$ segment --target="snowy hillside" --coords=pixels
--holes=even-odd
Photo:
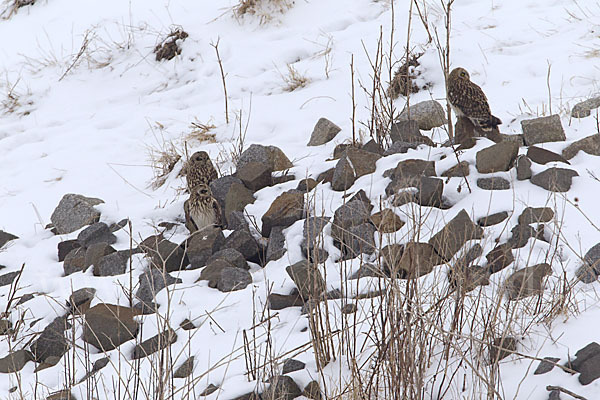
[[[600,388],[600,345],[598,336],[600,255],[600,161],[599,93],[600,5],[594,1],[458,0],[452,4],[449,45],[447,2],[428,0],[313,0],[129,1],[2,0],[0,8],[0,280],[0,399],[249,399],[333,398],[498,399],[597,398]],[[446,50],[451,69],[462,66],[485,92],[493,113],[503,121],[499,135],[464,139],[461,128],[449,139],[444,68]],[[186,159],[197,151],[207,151],[220,176],[210,187],[224,214],[224,229],[210,227],[192,236],[185,224]],[[408,55],[417,61],[409,70],[415,91],[391,98],[388,87]],[[543,357],[552,357],[549,373],[534,374]],[[158,61],[156,51],[168,42],[173,56]]]

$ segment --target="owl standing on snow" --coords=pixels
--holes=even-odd
[[[221,209],[217,201],[212,195],[209,185],[201,183],[190,189],[190,198],[184,202],[185,221],[185,225],[191,233],[202,229],[208,226],[222,226],[222,222]]]
[[[204,151],[198,151],[193,154],[187,163],[185,168],[188,191],[192,194],[192,189],[201,184],[208,185],[217,178],[217,172],[210,159],[208,154]]]
[[[487,99],[482,89],[476,84],[470,81],[469,73],[464,68],[455,68],[450,74],[448,78],[448,87],[447,100],[458,117],[466,117],[477,127],[484,131],[488,132],[495,128],[503,122],[500,119],[492,115]]]

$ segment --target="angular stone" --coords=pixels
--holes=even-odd
[[[17,239],[18,239],[18,237],[7,232],[0,230],[0,248],[1,248],[7,243],[10,241]]]
[[[513,142],[517,144],[520,147],[525,145],[522,134],[500,134],[502,141],[507,142]]]
[[[530,238],[534,238],[537,237],[537,231],[532,227],[528,225],[518,224],[511,230],[511,237],[507,243],[511,245],[514,249],[524,247],[528,242]]]
[[[333,180],[333,176],[335,172],[335,168],[331,168],[319,174],[316,180],[320,183],[331,183]]]
[[[57,207],[54,211],[51,217],[51,221],[55,228],[59,234],[67,234],[75,231],[85,226],[98,221],[101,215],[99,211],[94,208],[94,206],[105,202],[100,199],[87,197],[76,194],[66,194],[60,201]]]
[[[322,248],[324,240],[322,232],[324,228],[329,222],[329,218],[325,217],[317,217],[311,216],[306,219],[304,223],[303,236],[301,247],[302,254],[309,260],[314,263],[324,262],[328,256],[328,252]]]
[[[323,398],[321,390],[318,382],[314,380],[313,380],[306,385],[302,393],[302,395],[312,400],[322,400]]]
[[[82,288],[75,291],[71,294],[67,302],[67,307],[74,313],[81,314],[85,312],[89,307],[90,302],[94,297],[96,293],[96,288],[89,288],[85,287],[87,288]]]
[[[390,196],[396,193],[400,189],[419,185],[421,176],[436,176],[435,167],[435,162],[418,159],[410,159],[399,162],[395,169],[389,171],[383,174],[389,176],[392,180],[385,190],[387,195]]]
[[[423,276],[431,272],[436,265],[444,264],[444,260],[436,253],[432,245],[428,243],[422,243],[410,242],[405,244],[401,258],[397,263],[393,264],[386,260],[386,266],[391,272],[392,277],[396,276],[403,279],[411,279]]]
[[[152,266],[160,270],[164,270],[168,272],[173,272],[183,270],[189,264],[189,260],[183,247],[175,243],[163,239],[156,243],[156,242],[149,246],[143,246],[143,249],[150,258]],[[201,232],[203,234],[209,229],[205,229]]]
[[[509,243],[505,243],[497,246],[493,249],[486,255],[487,263],[487,267],[492,274],[500,271],[505,268],[509,265],[514,261],[514,257],[512,253],[512,249]]]
[[[293,165],[281,150],[275,146],[264,146],[257,144],[253,144],[241,154],[236,166],[236,170],[242,170],[249,162],[258,162],[270,166],[273,171],[279,171],[291,168]]]
[[[442,207],[443,203],[443,192],[444,184],[442,179],[429,177],[430,176],[421,176],[417,187],[418,191],[415,196],[415,200],[420,206],[438,207]]]
[[[517,180],[521,181],[526,180],[531,178],[532,174],[531,165],[532,167],[532,161],[528,157],[524,155],[519,155],[515,161],[516,170],[517,174]]]
[[[60,262],[64,261],[65,257],[73,250],[80,247],[79,241],[75,240],[65,240],[67,241],[63,241],[58,244],[58,261]]]
[[[250,268],[243,254],[237,250],[233,248],[227,248],[226,246],[221,250],[220,250],[211,256],[207,261],[207,265],[216,260],[220,259],[226,261],[230,266],[247,270],[251,269]]]
[[[224,205],[222,208],[222,212],[229,229],[234,229],[236,224],[235,223],[233,214],[237,212],[242,212],[243,217],[243,211],[248,204],[254,204],[255,199],[251,191],[243,185],[234,182],[230,186],[225,196]]]
[[[550,265],[546,263],[542,263],[534,266],[524,268],[514,273],[506,280],[505,285],[509,299],[512,300],[516,300],[539,294],[543,292],[543,281],[544,277],[552,273],[552,269]]]
[[[380,143],[377,142],[373,139],[372,139],[368,141],[368,142],[361,146],[361,150],[376,154],[380,156],[383,156],[384,152],[384,150]]]
[[[239,230],[229,234],[221,248],[224,249],[233,249],[238,251],[248,261],[259,263],[259,254],[260,250],[257,242],[249,231],[245,230]]]
[[[597,342],[592,342],[580,349],[574,354],[576,358],[568,363],[566,366],[575,371],[581,372],[581,368],[584,363],[588,360],[600,355],[600,346]]]
[[[473,223],[466,211],[463,209],[440,231],[433,236],[429,241],[439,255],[449,261],[468,240],[479,239],[483,237],[483,229]]]
[[[158,351],[162,350],[166,348],[177,341],[177,334],[172,329],[168,329],[138,344],[134,347],[132,355],[132,359],[138,359],[146,357]]]
[[[579,140],[566,147],[562,152],[563,158],[570,159],[576,156],[579,151],[582,151],[588,154],[595,156],[600,156],[600,135],[595,134]]]
[[[202,230],[201,234],[195,234],[193,235],[183,243],[184,248],[191,264],[190,269],[195,269],[200,268],[206,265],[206,261],[215,253],[220,250],[225,242],[225,238],[220,228],[216,227],[208,227]]]
[[[567,160],[560,155],[551,151],[541,148],[533,146],[530,146],[527,152],[527,157],[532,161],[538,164],[544,165],[550,162],[562,162],[567,164],[571,164]]]
[[[317,122],[314,128],[307,146],[319,146],[329,142],[341,131],[341,128],[332,122],[325,118],[320,118]]]
[[[273,226],[277,226],[288,227],[298,220],[304,218],[305,213],[304,206],[304,193],[284,192],[274,200],[270,207],[262,218],[262,236],[268,237]]]
[[[116,252],[105,256],[100,259],[98,263],[94,265],[93,272],[94,276],[104,276],[102,277],[120,275],[125,273],[127,268],[126,260],[120,252]]]
[[[408,150],[419,148],[418,147],[420,144],[416,142],[406,142],[396,141],[389,146],[384,152],[383,156],[387,156],[395,154],[403,154],[408,152]]]
[[[243,182],[244,186],[254,192],[269,186],[273,186],[272,169],[270,165],[257,162],[247,162],[242,169],[236,171],[236,176]]]
[[[179,378],[181,379],[186,378],[192,374],[194,367],[194,356],[191,356],[184,361],[175,371],[173,375],[174,378]]]
[[[220,388],[212,384],[210,384],[198,395],[201,396],[207,396],[213,393]],[[258,396],[256,399],[252,399],[254,400],[258,400]],[[247,399],[249,400],[249,398]]]
[[[381,155],[363,150],[350,147],[346,152],[346,157],[350,160],[357,179],[358,178],[368,174],[374,173],[376,170],[376,163],[381,157]]]
[[[540,362],[538,366],[534,372],[534,375],[539,375],[547,373],[551,371],[560,359],[561,358],[551,357],[544,357],[544,359]]]
[[[180,328],[186,331],[192,330],[197,328],[190,320],[186,318],[180,324]]]
[[[317,186],[318,182],[312,178],[307,178],[301,180],[296,188],[296,190],[303,192],[309,192]]]
[[[415,120],[402,120],[392,124],[390,134],[390,138],[393,143],[400,142],[406,143],[425,144],[429,146],[435,146],[432,140],[426,136],[422,135],[420,131],[418,122]]]
[[[381,277],[390,276],[387,274],[378,267],[377,265],[369,263],[365,263],[360,266],[359,270],[352,274],[348,279],[352,280],[356,279],[360,279],[366,277]],[[400,245],[402,248],[404,247]],[[383,248],[382,251],[383,254]]]
[[[303,260],[287,267],[286,268],[286,272],[294,282],[299,291],[301,297],[305,300],[322,298],[326,292],[326,285],[319,270],[316,265],[310,264],[307,260]]]
[[[243,184],[243,182],[238,178],[232,175],[225,175],[211,182],[210,187],[213,196],[218,202],[222,210],[226,207],[225,199],[232,185],[236,184],[249,191]]]
[[[383,233],[392,233],[397,231],[403,227],[405,223],[392,209],[386,208],[376,213],[371,216],[371,220],[378,232]]]
[[[116,242],[116,236],[110,231],[109,226],[102,222],[98,222],[89,226],[79,233],[77,239],[82,248],[86,248],[94,244],[99,243],[103,243],[112,244]]]
[[[131,308],[110,304],[100,303],[89,309],[85,313],[85,320],[82,337],[85,342],[90,344],[102,351],[109,351],[136,337],[139,329],[139,324],[132,318],[139,313]]]
[[[411,104],[409,109],[405,108],[398,117],[398,120],[413,120],[417,121],[420,130],[430,130],[434,128],[439,127],[447,123],[445,110],[440,103],[434,100],[427,100],[415,104]]]
[[[485,227],[492,226],[500,223],[507,219],[509,215],[507,211],[502,211],[500,212],[494,213],[487,216],[482,217],[477,220],[477,224],[480,226]]]
[[[272,169],[274,171],[282,171],[287,170],[293,167],[293,164],[281,149],[275,146],[267,146],[267,150],[269,154],[269,159],[271,163]]]
[[[351,237],[349,237],[349,229],[353,226],[357,226],[369,221],[370,219],[370,214],[373,207],[370,203],[358,199],[354,199],[339,207],[335,212],[331,230],[332,237],[339,242],[347,242],[351,241]]]
[[[364,223],[350,227],[344,241],[341,242],[342,260],[355,258],[361,254],[372,254],[375,250],[375,243],[374,236],[376,229],[371,223]]]
[[[139,275],[139,281],[138,288],[136,292],[136,297],[142,302],[149,305],[156,301],[156,294],[166,287],[173,284],[182,283],[181,278],[175,278],[165,271],[154,268],[149,268]]]
[[[80,247],[78,247],[66,255],[63,265],[63,268],[65,276],[69,275],[76,272],[83,271],[87,268],[86,265],[86,250]]]
[[[335,167],[331,183],[332,189],[336,191],[344,191],[350,188],[355,183],[356,179],[356,173],[352,164],[348,157],[344,155],[339,160]]]
[[[519,224],[544,223],[549,222],[554,218],[554,212],[551,208],[545,207],[533,208],[535,207],[526,207],[518,218]]]
[[[277,226],[272,228],[270,234],[267,248],[266,259],[267,262],[280,259],[286,252],[287,250],[285,246],[285,236],[282,232],[284,228]]]
[[[306,365],[302,362],[298,360],[292,359],[286,359],[284,362],[282,369],[282,374],[286,374],[300,370],[304,369]]]
[[[509,170],[517,156],[519,147],[516,143],[510,142],[499,142],[476,153],[476,167],[479,173],[490,173]]]
[[[221,269],[218,279],[215,281],[209,281],[209,287],[213,287],[222,292],[228,292],[242,290],[252,283],[252,277],[249,272],[243,269],[228,266]]]
[[[572,178],[579,175],[576,171],[560,168],[550,168],[538,174],[537,174],[531,178],[531,183],[553,192],[566,192],[570,189],[572,182]]]
[[[7,335],[12,333],[13,332],[12,325],[11,321],[7,319],[3,318],[1,319],[0,320],[0,335]]]
[[[449,272],[448,277],[452,288],[457,288],[462,289],[463,293],[467,293],[475,289],[479,286],[485,286],[489,285],[489,278],[491,274],[489,269],[481,267],[476,265],[472,266],[457,263],[457,265],[453,266]]]
[[[55,318],[41,333],[35,341],[30,346],[30,350],[34,357],[36,362],[42,363],[50,357],[55,357],[60,358],[69,350],[70,345],[65,336],[64,331],[72,326],[67,321],[66,316]]]
[[[120,230],[127,226],[129,223],[129,219],[126,218],[121,220],[116,223],[112,223],[109,227],[110,231],[114,233],[115,232]],[[169,224],[166,222],[162,224]],[[166,229],[172,229],[170,228],[166,227],[168,228]]]
[[[29,350],[21,349],[10,353],[6,356],[0,359],[0,373],[14,373],[22,370],[26,363],[30,361],[34,361],[34,356]]]
[[[567,140],[561,123],[560,116],[555,114],[550,116],[521,121],[521,128],[522,126],[524,140],[526,145],[529,146],[540,143],[562,141]]]
[[[336,145],[334,149],[332,158],[333,160],[337,160],[341,158],[346,152],[348,148],[356,147],[356,145],[352,143],[341,143]]]
[[[487,190],[507,190],[511,188],[509,181],[501,177],[490,177],[486,178],[477,178],[477,186],[482,189]]]
[[[470,171],[470,166],[468,162],[466,161],[461,161],[461,162],[452,167],[441,174],[442,177],[465,177],[469,175]]]
[[[494,339],[492,343],[489,345],[489,349],[490,361],[495,363],[507,357],[516,351],[517,347],[517,340],[513,337],[507,336],[505,337],[501,337]]]
[[[269,309],[274,310],[279,310],[287,308],[296,306],[301,307],[304,303],[303,299],[300,297],[299,293],[287,295],[276,294],[272,293],[267,298]]]
[[[72,394],[70,390],[64,389],[66,390],[61,390],[57,392],[55,392],[49,395],[45,400],[77,400]]]
[[[270,386],[261,394],[261,398],[265,400],[292,400],[297,397],[301,396],[302,392],[298,386],[292,378],[288,376],[276,376],[269,378]]]
[[[593,97],[584,101],[578,103],[572,108],[571,112],[571,116],[575,118],[582,118],[587,117],[591,115],[591,110],[595,109],[600,107],[600,96],[596,97]]]

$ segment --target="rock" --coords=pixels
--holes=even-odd
[[[478,266],[472,266],[461,263],[458,263],[450,269],[448,277],[452,288],[459,288],[463,293],[467,293],[475,289],[479,286],[485,286],[489,285],[489,281],[490,273],[489,269]]]
[[[527,157],[532,161],[538,164],[544,165],[550,162],[561,162],[571,165],[568,161],[560,155],[548,150],[534,146],[530,146],[527,152]]]
[[[238,169],[235,174],[243,183],[247,188],[254,192],[269,186],[273,186],[272,170],[270,165],[257,162],[247,162],[242,169]]]
[[[220,250],[211,256],[207,261],[207,265],[216,260],[219,259],[226,261],[230,266],[247,270],[251,269],[250,268],[243,254],[234,248],[228,248],[226,245],[222,250]]]
[[[252,193],[247,187],[242,184],[233,182],[230,186],[225,196],[223,205],[221,205],[222,209],[222,215],[227,223],[227,227],[230,229],[234,229],[236,225],[235,218],[233,214],[241,211],[243,219],[243,212],[246,206],[255,202],[255,199]],[[244,218],[243,222],[245,222]]]
[[[365,263],[360,266],[359,270],[352,274],[348,279],[352,280],[367,277],[384,277],[389,276],[384,271],[380,270],[378,266],[370,263]],[[403,245],[398,245],[401,246],[403,249]],[[383,249],[382,252],[383,254]]]
[[[538,174],[537,174],[531,178],[531,183],[553,192],[565,192],[569,190],[574,176],[580,176],[577,172],[569,169],[557,168],[550,168]]]
[[[524,268],[514,273],[506,280],[505,285],[509,299],[512,300],[516,300],[539,294],[543,292],[543,281],[545,276],[552,274],[552,269],[550,265],[546,263],[542,263],[534,266]]]
[[[277,226],[272,228],[269,238],[266,255],[266,262],[280,259],[286,252],[287,250],[285,246],[285,236],[283,233],[283,227]]]
[[[379,154],[359,149],[349,148],[346,152],[346,156],[350,161],[354,170],[357,179],[358,178],[368,174],[374,173],[376,170],[376,162],[382,157]]]
[[[387,156],[395,154],[402,154],[406,153],[411,149],[417,149],[420,144],[416,142],[406,142],[396,141],[389,146],[382,155]]]
[[[511,188],[509,181],[501,177],[490,177],[486,178],[477,178],[477,186],[482,189],[487,190],[507,190]]]
[[[0,248],[1,248],[7,243],[10,241],[17,239],[18,239],[18,237],[9,233],[0,230]]]
[[[339,159],[339,160],[335,167],[331,183],[332,189],[336,191],[344,191],[348,189],[353,185],[356,180],[356,174],[352,164],[348,157],[344,156]]]
[[[582,385],[587,385],[600,377],[600,346],[597,342],[592,342],[575,353],[576,359],[570,362],[567,366],[576,371],[580,372],[579,381]]]
[[[333,238],[339,242],[343,242],[351,240],[348,236],[348,232],[351,227],[360,225],[370,220],[370,214],[373,207],[370,203],[358,199],[354,199],[344,204],[335,211],[331,231]]]
[[[211,182],[210,187],[213,196],[218,202],[222,210],[224,210],[226,206],[225,200],[228,193],[232,185],[236,184],[240,186],[248,192],[250,192],[243,184],[243,182],[238,178],[232,175],[225,175]]]
[[[336,145],[334,149],[332,158],[333,160],[337,160],[339,159],[346,153],[347,149],[351,148],[352,147],[356,147],[355,144],[351,143],[341,143]]]
[[[425,144],[433,147],[434,145],[433,141],[429,138],[421,134],[419,127],[419,123],[415,120],[403,120],[393,123],[390,132],[390,138],[393,143],[401,142],[408,144]]]
[[[518,224],[511,230],[511,237],[507,243],[513,247],[511,248],[521,248],[526,245],[530,238],[538,236],[538,232],[535,229],[528,225]],[[543,230],[541,239],[543,240]]]
[[[502,141],[507,142],[512,142],[516,143],[519,147],[525,146],[524,140],[522,134],[500,134]]]
[[[22,370],[26,363],[30,361],[34,361],[34,356],[29,350],[21,349],[10,353],[6,356],[0,359],[0,373],[14,373]]]
[[[98,263],[94,265],[93,272],[94,276],[104,276],[102,277],[120,275],[125,273],[127,268],[126,260],[120,252],[116,252],[102,257]]]
[[[115,253],[117,251],[107,243],[101,242],[90,245],[85,252],[85,259],[84,266],[83,270],[86,270],[89,266],[98,264],[102,258],[108,255]]]
[[[434,266],[444,263],[444,260],[435,252],[434,248],[431,244],[427,243],[407,242],[404,247],[401,258],[396,262],[391,258],[384,258],[384,267],[391,272],[391,277],[398,277],[404,279],[411,279],[423,276],[431,272]],[[388,257],[392,253],[387,253]]]
[[[584,283],[589,284],[590,284],[598,280],[598,273],[593,269],[586,265],[582,265],[576,270],[575,274],[576,278]]]
[[[520,181],[526,180],[531,178],[532,174],[531,166],[532,162],[528,157],[524,155],[519,155],[515,161],[516,170],[517,174],[517,179]]]
[[[51,221],[55,228],[59,234],[66,234],[71,233],[87,225],[97,222],[102,214],[93,207],[104,202],[103,200],[96,198],[91,198],[76,194],[65,194],[62,198],[51,216]]]
[[[314,380],[313,380],[306,385],[302,393],[302,395],[312,400],[322,400],[322,395],[320,387],[318,382]]]
[[[132,355],[132,359],[138,359],[146,357],[158,351],[162,350],[166,348],[177,341],[177,334],[172,329],[168,329],[138,344],[134,347]]]
[[[461,161],[461,162],[452,167],[441,174],[442,177],[465,177],[469,175],[470,171],[470,167],[469,163],[465,161]]]
[[[460,149],[462,150],[471,148],[475,146],[476,142],[474,138],[481,135],[475,131],[475,127],[471,121],[472,120],[462,116],[458,116],[454,128],[454,144],[460,144]]]
[[[270,166],[273,171],[282,171],[291,168],[293,165],[283,152],[277,146],[264,146],[257,144],[253,144],[241,154],[236,165],[236,170],[242,170],[249,162],[258,162]]]
[[[440,256],[449,261],[463,246],[467,241],[475,239],[481,239],[483,236],[483,229],[473,223],[466,211],[463,209],[441,230],[432,237],[429,242]]]
[[[112,223],[109,227],[110,231],[114,233],[115,232],[122,229],[128,225],[130,220],[126,218],[121,220],[116,223]],[[160,224],[166,225],[167,229],[168,230],[175,226],[168,227],[170,223],[166,222],[164,222]]]
[[[405,223],[392,209],[386,208],[376,213],[371,216],[371,221],[380,233],[392,233],[397,231],[403,227]]]
[[[66,316],[56,318],[45,328],[34,342],[30,346],[30,350],[33,355],[36,362],[41,363],[46,361],[50,357],[55,357],[60,358],[69,350],[70,345],[64,334],[65,330],[71,327],[67,320]]]
[[[84,248],[78,247],[70,252],[65,258],[63,265],[63,268],[65,276],[69,275],[76,272],[83,271],[87,269],[86,264],[86,252]]]
[[[0,335],[7,335],[12,333],[13,332],[12,325],[11,321],[7,319],[3,318],[1,319],[0,320]]]
[[[331,168],[319,174],[317,178],[317,182],[322,183],[331,183],[333,180],[333,176],[335,172],[335,168]]]
[[[325,118],[320,118],[317,122],[314,128],[307,146],[319,146],[329,142],[341,131],[341,128],[332,122]]]
[[[164,288],[173,284],[182,283],[182,279],[172,277],[168,272],[154,268],[149,268],[139,275],[138,282],[138,288],[136,292],[136,298],[142,302],[148,305],[156,301],[156,295]]]
[[[309,192],[317,186],[318,182],[312,178],[307,178],[301,180],[296,188],[296,190],[303,192]]]
[[[95,297],[96,289],[94,288],[85,287],[77,290],[72,293],[69,298],[67,302],[67,306],[72,313],[77,314],[83,314],[89,307],[91,300]]]
[[[153,267],[162,271],[171,272],[179,271],[185,268],[190,262],[183,247],[177,244],[161,238],[156,241],[145,244],[140,246],[149,258]],[[204,235],[208,230],[208,228],[202,231],[201,235]]]
[[[0,276],[0,287],[5,286],[12,284],[15,279],[19,276],[21,272],[19,271],[13,271],[15,272],[11,272],[1,275]]]
[[[80,247],[79,241],[75,240],[65,240],[67,241],[63,241],[58,244],[58,261],[60,262],[64,261],[65,257],[73,250]]]
[[[418,159],[410,159],[399,162],[394,170],[386,171],[385,176],[391,177],[392,180],[385,190],[387,195],[390,196],[396,193],[400,189],[419,185],[421,176],[436,176],[435,167],[435,162]]]
[[[371,139],[361,147],[361,151],[362,150],[379,155],[379,156],[383,156],[384,152],[384,150],[380,143],[376,142],[374,139]]]
[[[110,361],[111,360],[107,357],[103,357],[95,361],[93,365],[91,370],[82,378],[77,382],[79,383],[83,382],[91,377],[106,366]]]
[[[303,260],[287,267],[286,268],[286,272],[294,282],[299,291],[300,295],[305,301],[311,299],[320,299],[326,294],[326,285],[316,265],[310,264],[307,260]]]
[[[328,252],[322,248],[324,241],[324,236],[322,233],[324,228],[329,222],[330,218],[324,217],[317,217],[311,216],[304,221],[303,238],[301,244],[301,250],[303,255],[309,260],[314,263],[323,263],[328,257]]]
[[[539,375],[547,373],[551,371],[560,359],[561,358],[549,357],[544,357],[544,359],[540,362],[538,366],[534,372],[534,375]]]
[[[193,322],[186,318],[180,324],[180,328],[186,331],[192,330],[197,328],[194,324]]]
[[[591,283],[597,280],[600,273],[600,243],[599,243],[589,249],[583,258],[583,265],[579,267],[576,273],[577,278],[585,283]]]
[[[547,117],[541,117],[533,119],[520,121],[523,132],[523,137],[526,145],[529,146],[540,143],[562,141],[566,140],[566,138],[559,115],[555,114]]]
[[[507,219],[509,215],[507,211],[502,211],[500,212],[494,213],[487,216],[482,217],[477,220],[477,224],[480,226],[485,227],[492,226],[500,223]]]
[[[575,353],[575,359],[568,362],[566,366],[574,371],[581,372],[581,368],[584,363],[588,360],[597,356],[600,355],[600,346],[597,342],[592,342],[580,349]]]
[[[409,110],[405,108],[398,117],[398,120],[413,120],[417,121],[420,130],[430,130],[434,128],[439,127],[447,123],[445,112],[441,104],[434,100],[425,101],[410,105]]]
[[[430,176],[421,176],[417,187],[418,191],[415,196],[415,200],[419,205],[433,207],[442,207],[443,203],[443,192],[444,184],[442,179],[429,177]]]
[[[490,361],[495,363],[507,357],[511,354],[516,351],[517,341],[514,337],[507,336],[503,337],[495,338],[489,346]]]
[[[576,156],[579,151],[582,151],[588,154],[595,156],[600,156],[600,135],[595,134],[577,141],[565,148],[562,152],[563,157],[567,159],[571,159]]]
[[[273,226],[289,227],[298,220],[304,218],[305,213],[304,206],[304,194],[299,192],[284,192],[274,200],[270,207],[262,218],[262,236],[268,237]]]
[[[238,251],[244,258],[246,260],[253,262],[259,263],[260,248],[257,242],[249,231],[245,230],[239,230],[229,234],[221,248],[224,249],[233,249]]]
[[[210,384],[198,395],[201,396],[207,396],[213,393],[217,390],[218,390],[218,387],[212,384]],[[257,400],[259,399],[254,399]]]
[[[66,390],[61,390],[57,392],[50,394],[47,398],[46,396],[46,400],[78,400],[71,394],[70,390],[64,389]]]
[[[512,165],[518,154],[519,147],[516,143],[510,142],[500,142],[479,151],[476,155],[476,168],[479,173],[490,173],[502,171],[508,171]]]
[[[184,361],[175,371],[173,375],[174,378],[186,378],[192,374],[194,367],[194,356],[191,356]]]
[[[82,248],[87,248],[94,244],[101,243],[114,244],[116,241],[116,236],[110,231],[109,226],[102,222],[97,222],[89,226],[79,233],[77,239]]]
[[[34,298],[34,295],[30,293],[26,294],[25,294],[20,297],[17,297],[18,301],[17,301],[16,305],[20,305]]]
[[[554,218],[554,212],[551,208],[545,207],[534,208],[532,207],[526,207],[518,218],[519,224],[544,223],[549,222]]]
[[[348,232],[345,236],[344,241],[340,242],[340,248],[342,251],[342,260],[352,259],[362,254],[372,254],[375,250],[375,243],[374,236],[376,229],[371,223],[364,223],[350,227]]]
[[[118,347],[122,344],[136,337],[139,329],[139,324],[132,318],[139,313],[131,308],[110,304],[100,303],[91,308],[84,313],[85,319],[82,338],[85,342],[92,345],[101,351],[109,351]]]
[[[216,281],[209,281],[209,287],[217,288],[220,292],[228,292],[242,290],[252,283],[252,277],[249,272],[243,269],[227,266],[222,268]]]
[[[288,376],[275,376],[270,378],[270,385],[261,395],[262,400],[292,400],[302,395],[302,392],[298,386],[292,378]]]
[[[305,368],[305,363],[302,362],[294,359],[286,359],[284,362],[282,370],[282,374],[287,374],[296,371],[301,370]]]
[[[225,242],[225,238],[220,228],[216,227],[208,227],[202,230],[201,234],[194,234],[183,243],[187,255],[191,264],[190,269],[195,269],[200,268],[206,265],[206,261],[215,253],[220,250]]]
[[[227,229],[235,231],[240,230],[244,230],[249,231],[249,226],[248,222],[245,217],[243,212],[239,211],[232,211],[227,220]]]
[[[514,261],[514,257],[512,253],[512,249],[509,243],[505,243],[497,246],[493,249],[486,255],[487,263],[487,267],[491,274],[498,272],[505,268],[509,265]]]
[[[269,309],[274,310],[279,310],[291,307],[301,306],[305,303],[298,293],[287,295],[275,294],[273,293],[269,295],[267,300],[268,302]]]
[[[591,115],[591,110],[595,109],[600,107],[600,96],[596,97],[593,97],[584,101],[578,103],[572,108],[571,112],[571,116],[575,118],[582,118],[587,117]]]
[[[342,314],[349,315],[349,314],[353,314],[357,311],[357,307],[356,304],[352,303],[347,303],[349,304],[345,304],[341,309]]]
[[[460,257],[456,259],[455,265],[459,265],[466,266],[470,265],[478,259],[483,253],[483,249],[479,243],[476,243],[465,253]]]

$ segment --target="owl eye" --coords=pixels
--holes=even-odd
[[[460,73],[461,78],[462,77],[466,77],[466,73],[464,71]]]

